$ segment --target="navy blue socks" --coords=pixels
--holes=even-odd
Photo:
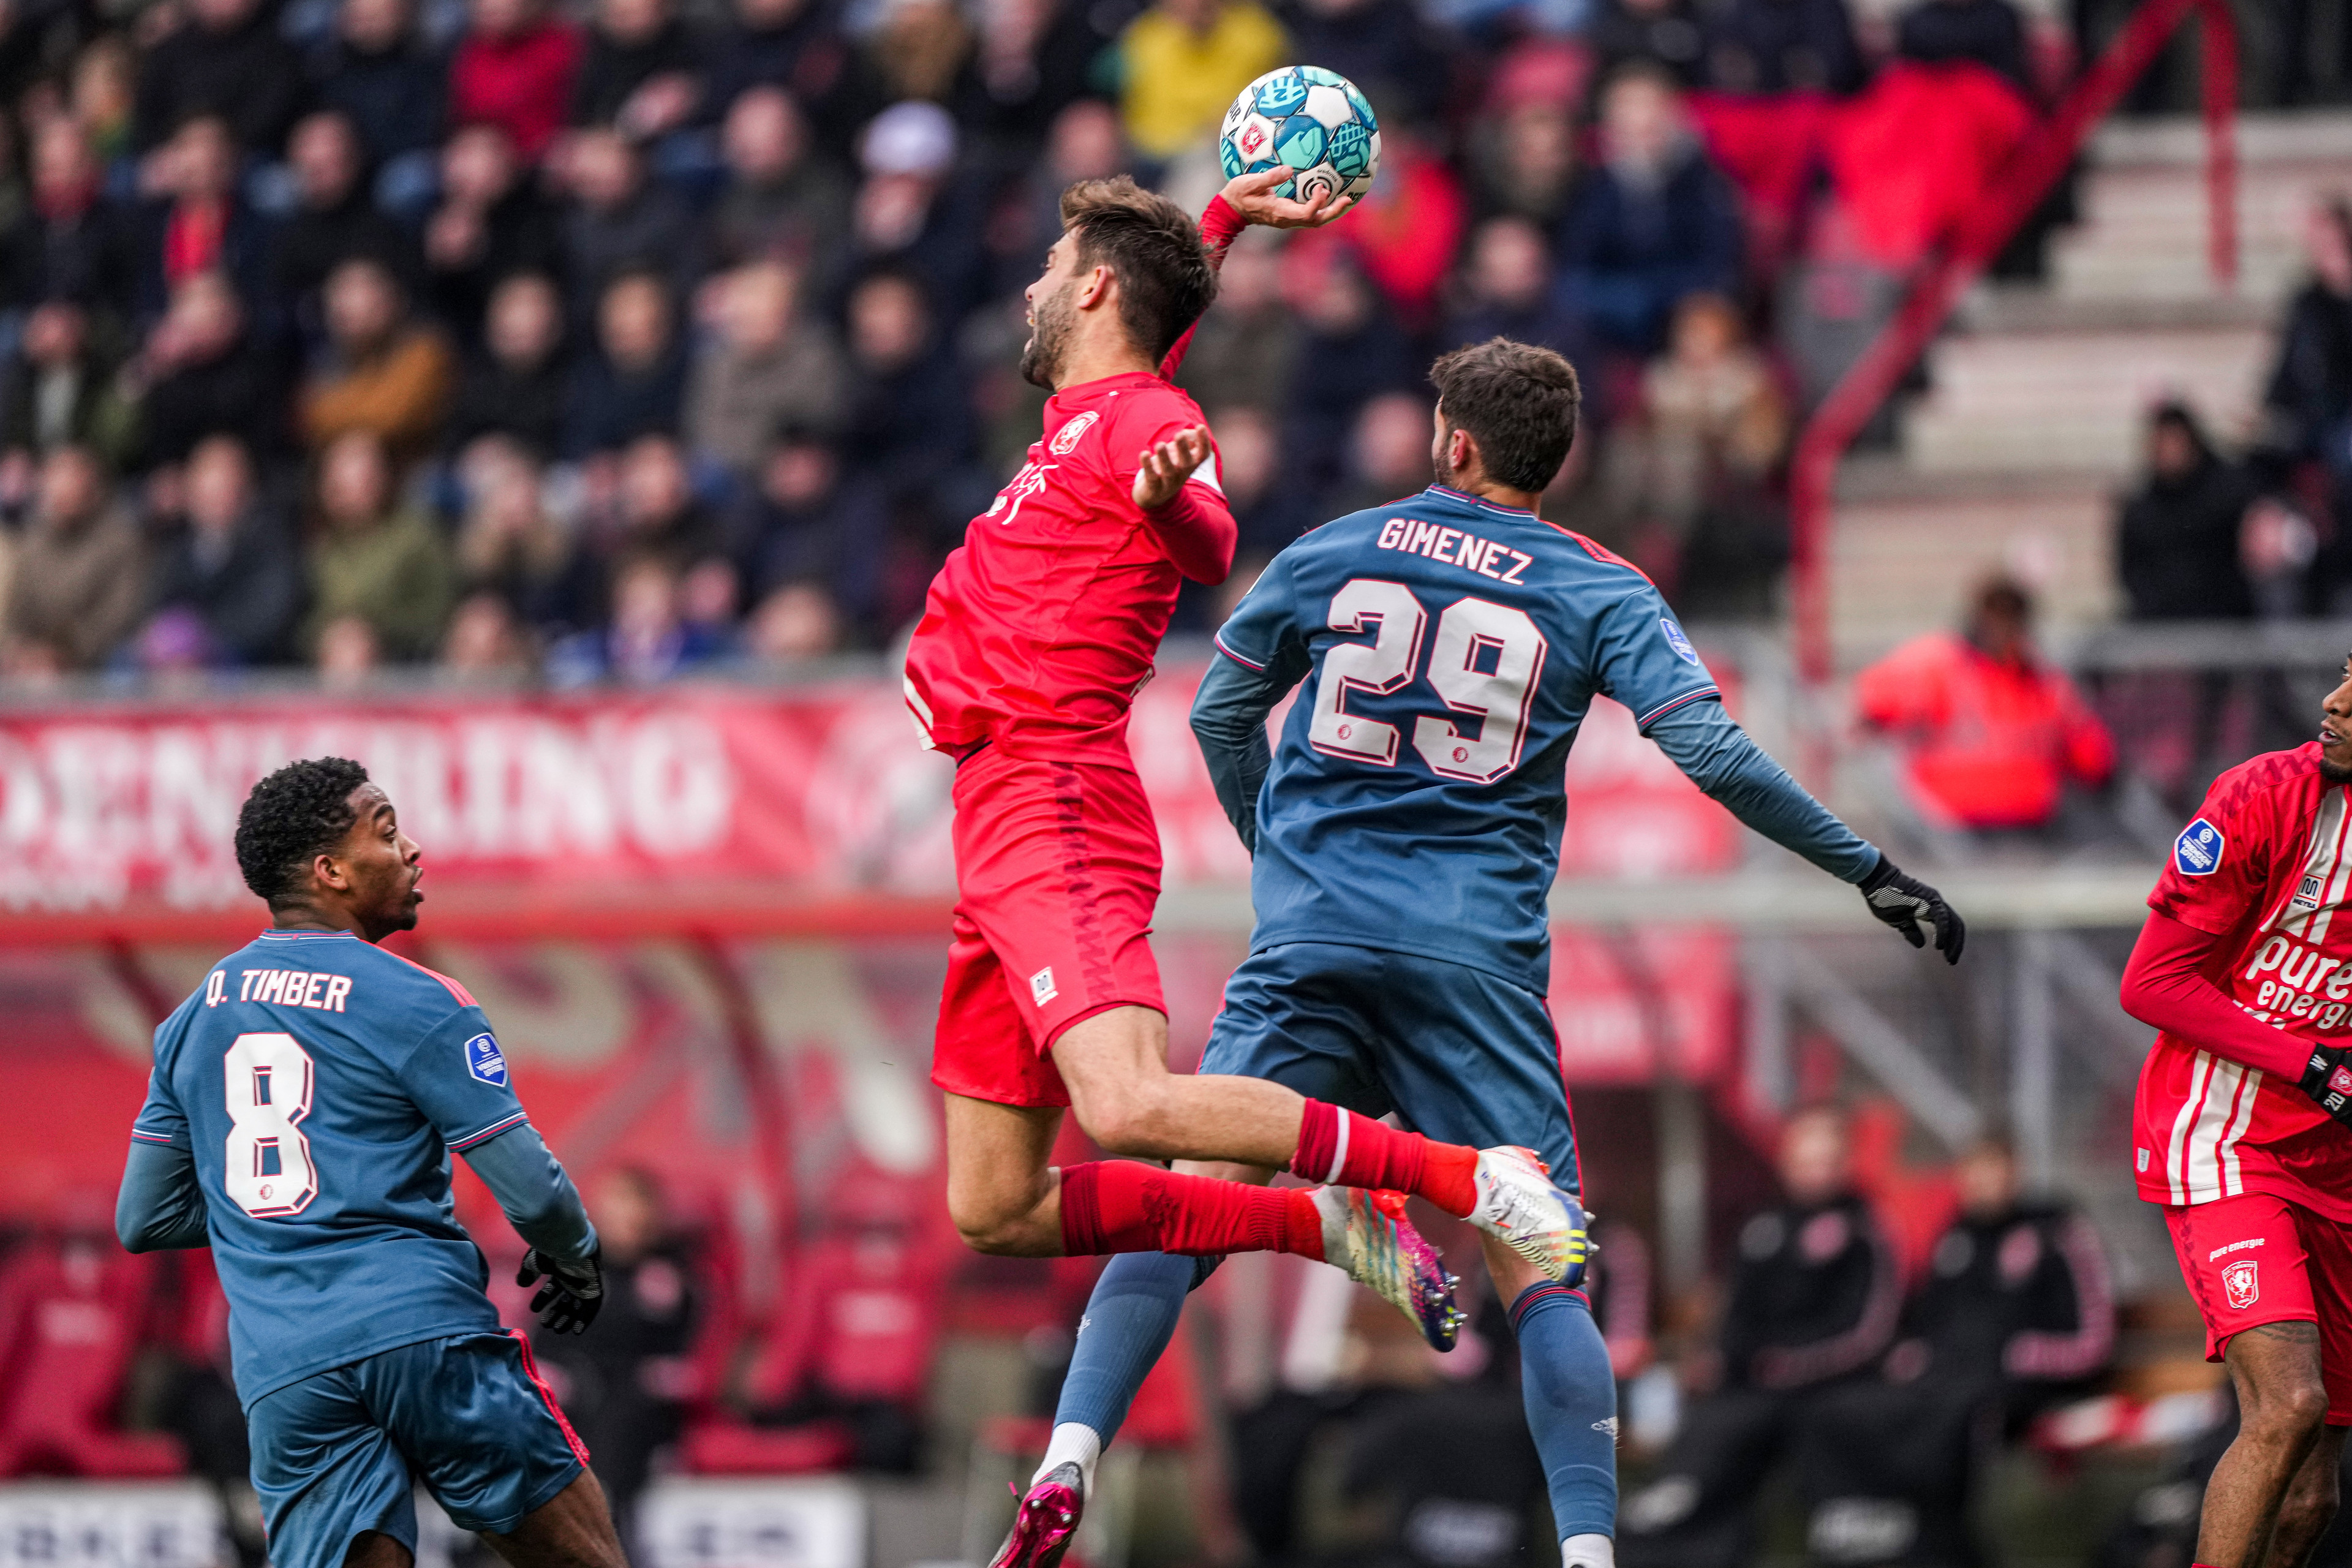
[[[1615,1384],[1605,1343],[1582,1297],[1562,1286],[1544,1282],[1528,1289],[1511,1305],[1509,1318],[1519,1344],[1524,1399],[1530,1429],[1545,1468],[1557,1533],[1564,1542],[1588,1536],[1613,1538],[1617,1505]]]
[[[1093,1458],[1116,1436],[1141,1384],[1171,1339],[1202,1258],[1153,1252],[1113,1256],[1099,1278],[1082,1319],[1071,1363],[1060,1394],[1055,1419],[1054,1445],[1041,1473],[1066,1460],[1079,1462],[1091,1478]],[[1073,1426],[1094,1436],[1093,1453],[1086,1453],[1087,1440]]]

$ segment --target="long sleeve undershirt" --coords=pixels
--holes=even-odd
[[[134,1139],[131,1143],[116,1215],[117,1236],[127,1251],[133,1253],[205,1247],[208,1243],[205,1206],[191,1151]]]
[[[2310,1043],[2252,1016],[2205,975],[2205,967],[2224,939],[2163,914],[2151,911],[2125,969],[2120,992],[2121,1005],[2132,1016],[2230,1060],[2277,1077],[2289,1085],[2299,1083],[2312,1056]]]
[[[1210,200],[1199,222],[1201,235],[1213,271],[1221,271],[1223,260],[1234,239],[1247,226],[1247,221],[1220,195]],[[1164,357],[1158,372],[1162,379],[1172,381],[1181,367],[1198,326],[1197,319],[1180,337]]]
[[[466,1160],[490,1190],[514,1229],[527,1244],[563,1262],[583,1261],[595,1249],[596,1237],[576,1188],[534,1129],[523,1122],[464,1152]],[[133,1253],[207,1246],[205,1201],[191,1152],[168,1145],[132,1141],[118,1200],[116,1232],[125,1248]]]
[[[1237,524],[1223,496],[1206,483],[1189,479],[1174,499],[1160,507],[1143,510],[1145,521],[1184,578],[1212,586],[1223,582],[1230,573],[1237,542]]]
[[[518,1235],[530,1246],[562,1262],[584,1261],[596,1248],[596,1236],[575,1186],[536,1131],[526,1121],[464,1152],[469,1165],[489,1189]]]
[[[1702,700],[1658,719],[1646,734],[1696,784],[1749,827],[1843,880],[1859,883],[1877,865],[1880,852],[1811,796],[1726,713],[1719,701]],[[1192,710],[1192,723],[1222,806],[1247,847],[1255,852],[1257,799],[1271,761],[1265,721],[1274,707],[1307,674],[1307,660],[1296,656],[1260,673],[1220,654],[1205,675]]]

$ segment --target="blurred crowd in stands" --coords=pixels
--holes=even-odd
[[[2262,426],[2242,445],[2209,431],[2186,402],[2163,401],[2148,412],[2144,482],[2120,505],[2116,525],[2117,568],[2131,619],[2155,621],[2273,619],[2352,614],[2352,192],[2320,200],[2309,212],[2305,245],[2310,277],[2290,299],[2277,331],[2276,359],[2263,391]]]
[[[1386,167],[1361,211],[1311,237],[1246,236],[1182,377],[1217,430],[1247,567],[1325,517],[1425,483],[1428,357],[1497,331],[1564,348],[1586,372],[1594,433],[1566,477],[1581,525],[1634,554],[1696,618],[1767,613],[1787,545],[1776,480],[1792,427],[1893,307],[1903,275],[1973,195],[2066,71],[2065,49],[2035,49],[2012,0],[1916,0],[1888,26],[1859,26],[1837,0],[32,0],[0,17],[0,679],[312,666],[331,682],[431,661],[461,677],[643,681],[721,659],[785,664],[886,645],[917,611],[932,570],[1034,437],[1041,395],[1016,376],[1023,306],[1067,181],[1129,169],[1198,206],[1217,185],[1212,136],[1232,94],[1275,64],[1312,60],[1356,79],[1382,115]],[[2307,390],[2343,411],[2342,289],[2296,318],[2322,364]],[[1202,630],[1223,601],[1203,590],[1180,624]]]

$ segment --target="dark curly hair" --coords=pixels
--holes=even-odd
[[[254,894],[272,903],[300,889],[311,860],[337,846],[357,819],[350,796],[370,778],[362,764],[339,756],[294,761],[262,779],[254,787],[240,810],[234,845],[243,881]]]

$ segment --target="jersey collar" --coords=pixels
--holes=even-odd
[[[1477,496],[1455,489],[1443,484],[1434,483],[1426,488],[1424,494],[1465,504],[1503,516],[1538,521],[1537,513],[1528,509],[1504,506]]]
[[[1056,389],[1052,395],[1052,400],[1073,400],[1093,398],[1108,391],[1167,384],[1160,376],[1150,371],[1131,371],[1118,373]]]
[[[293,941],[333,939],[341,938],[360,940],[354,932],[286,930],[273,927],[265,929],[257,940]]]

